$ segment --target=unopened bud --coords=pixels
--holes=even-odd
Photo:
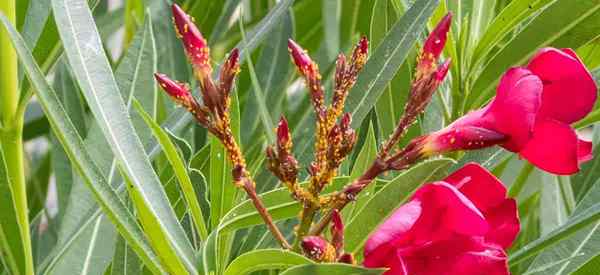
[[[280,152],[280,153],[284,153],[288,154],[291,149],[292,144],[290,131],[289,128],[287,121],[284,116],[281,116],[277,129],[277,145]]]
[[[447,38],[447,34],[449,31],[451,23],[452,15],[451,13],[447,13],[440,21],[432,31],[425,42],[423,46],[423,53],[430,56],[434,60],[438,59],[445,45]]]
[[[338,257],[338,262],[343,263],[354,265],[356,264],[356,262],[353,255],[350,253],[345,253]]]
[[[314,260],[320,262],[331,262],[335,261],[335,248],[324,239],[318,236],[308,236],[303,239],[301,243],[302,248],[305,255]]]
[[[197,27],[189,15],[184,12],[177,4],[172,4],[172,10],[175,28],[179,38],[182,40],[187,54],[195,69],[196,69],[201,73],[205,75],[210,75],[212,68],[210,64],[209,49],[206,41]]]
[[[241,181],[243,177],[244,169],[241,165],[236,165],[232,170],[233,179],[236,183]]]
[[[221,67],[220,78],[220,90],[225,96],[229,95],[232,88],[235,77],[240,71],[239,66],[240,68],[239,61],[239,51],[236,47],[229,53],[228,57]]]
[[[339,54],[337,60],[336,59],[335,78],[335,90],[339,90],[343,88],[342,86],[343,86],[345,80],[346,74],[346,58],[344,54]],[[335,97],[334,100],[335,102]]]
[[[435,80],[439,83],[441,83],[444,79],[446,76],[449,69],[449,67],[451,63],[451,59],[449,57],[443,64],[439,66],[435,74]]]
[[[422,147],[421,151],[424,156],[428,156],[435,155],[447,152],[463,150],[472,150],[484,148],[503,143],[507,138],[504,134],[484,128],[469,126],[463,127],[455,127],[431,134],[423,138],[422,139]]]
[[[364,35],[359,41],[354,50],[352,56],[352,61],[351,61],[353,68],[354,72],[357,73],[361,70],[365,63],[366,63],[368,55],[368,44],[369,44],[368,40]]]
[[[313,177],[317,176],[320,170],[318,166],[315,162],[311,162],[309,165],[309,167],[307,168],[309,175]]]
[[[344,226],[342,218],[340,212],[335,208],[332,213],[331,237],[331,242],[336,250],[336,255],[339,256],[343,253],[344,241]]]
[[[288,39],[288,49],[290,52],[293,60],[301,74],[307,77],[310,77],[318,74],[318,70],[317,66],[308,55],[305,50],[300,47],[296,42],[291,39]]]

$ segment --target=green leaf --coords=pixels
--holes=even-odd
[[[551,232],[532,242],[510,255],[509,259],[509,263],[511,266],[515,265],[548,249],[556,245],[561,241],[571,236],[581,230],[600,221],[600,203],[596,203],[591,206],[580,214],[573,216],[567,223],[560,226]]]
[[[274,220],[280,220],[296,216],[301,209],[301,205],[290,197],[289,189],[282,187],[260,194],[259,197]],[[261,216],[257,212],[255,208],[250,200],[245,200],[233,208],[223,219],[219,227],[222,232],[225,232],[263,223]],[[340,189],[348,182],[348,177],[338,177],[328,186],[324,190],[323,195]],[[303,186],[307,186],[308,182],[300,183]]]
[[[15,209],[11,191],[10,190],[10,179],[7,172],[7,167],[5,161],[4,154],[1,144],[0,146],[0,250],[2,254],[3,262],[9,272],[15,274],[25,274],[25,261],[23,245],[21,239],[21,235],[18,223],[16,210]]]
[[[280,116],[283,102],[286,96],[285,89],[292,71],[287,48],[287,39],[292,37],[294,25],[290,15],[286,14],[282,20],[281,24],[270,34],[266,40],[270,42],[264,45],[259,58],[256,64],[256,75],[258,79],[258,85],[263,88],[264,94],[264,102],[268,107],[272,120],[276,120]],[[248,96],[244,105],[243,114],[241,118],[242,138],[245,147],[258,143],[260,139],[254,137],[263,134],[263,132],[257,133],[259,129],[259,121],[256,117],[257,109],[261,108],[255,96]],[[269,128],[262,131],[272,132],[273,128]],[[249,95],[255,91],[246,91],[245,93]]]
[[[329,264],[325,263],[323,264],[312,264],[302,265],[290,268],[280,274],[283,275],[304,275],[308,274],[315,275],[377,275],[382,274],[386,269],[369,269],[357,266],[350,265],[346,264]]]
[[[117,226],[120,232],[134,248],[150,269],[158,272],[162,270],[157,262],[156,256],[151,250],[133,216],[127,209],[114,190],[108,183],[92,160],[75,128],[59,102],[56,94],[48,84],[22,39],[16,31],[8,22],[6,18],[2,15],[0,19],[11,36],[13,44],[29,78],[33,84],[38,99],[41,104],[53,130],[73,164],[88,186],[93,192],[104,211]]]
[[[248,39],[245,41],[240,41],[236,47],[236,48],[240,49],[240,61],[244,58],[245,54],[251,53],[274,28],[275,28],[276,24],[280,24],[280,21],[291,6],[294,0],[280,0],[277,4],[260,22],[253,30],[249,32]]]
[[[489,54],[496,45],[512,30],[520,24],[527,18],[536,12],[552,0],[516,0],[510,2],[493,20],[477,44],[472,57],[472,63],[479,64],[483,61],[483,57]]]
[[[60,257],[54,259],[53,263],[49,268],[45,270],[44,274],[71,274],[102,275],[110,262],[113,255],[114,247],[115,230],[113,225],[104,215],[100,215],[92,220],[93,222],[80,228],[82,232],[78,236],[69,247],[69,249],[63,252]]]
[[[559,242],[557,245],[543,251],[534,261],[528,270],[533,270],[542,266],[565,259],[570,259],[545,270],[549,273],[556,274],[570,274],[600,254],[600,243],[596,237],[600,232],[600,220],[580,230],[573,235]],[[600,181],[597,180],[593,187],[574,210],[573,215],[578,215],[583,213],[597,202],[600,195]]]
[[[251,80],[252,86],[255,93],[255,100],[258,106],[258,110],[260,118],[264,129],[266,129],[265,133],[268,138],[268,143],[273,144],[276,142],[274,133],[270,129],[274,129],[274,125],[268,110],[267,108],[265,95],[262,89],[257,76],[252,60],[251,56],[247,56],[247,63]],[[246,35],[243,26],[243,20],[239,20],[239,28],[242,35],[242,42],[247,43]]]
[[[585,44],[599,34],[600,20],[596,20],[600,15],[600,2],[593,0],[557,0],[537,16],[521,31],[491,58],[473,84],[467,99],[467,108],[479,107],[494,94],[494,87],[503,72],[511,66],[524,64],[530,56],[536,52],[540,47],[551,46],[561,48],[565,47],[576,48]]]
[[[168,135],[150,116],[143,108],[139,102],[134,99],[133,104],[134,107],[142,117],[155,136],[162,148],[168,160],[174,171],[179,183],[184,198],[186,202],[195,225],[202,240],[207,238],[208,234],[201,208],[196,196],[196,192],[193,185],[183,160],[177,151],[177,149],[170,139]]]
[[[355,253],[359,251],[366,241],[369,236],[393,211],[407,200],[417,188],[426,183],[441,179],[447,172],[447,168],[454,163],[451,159],[438,159],[423,162],[404,172],[382,187],[366,204],[354,217],[347,225],[345,233],[345,250]]]
[[[416,1],[398,22],[393,25],[390,31],[374,52],[365,65],[347,99],[346,109],[351,112],[353,118],[352,127],[358,127],[374,105],[384,89],[393,78],[397,71],[403,63],[425,25],[438,3],[438,0],[424,0],[420,1]]]
[[[193,257],[193,251],[183,229],[179,223],[158,178],[151,165],[138,136],[135,132],[132,123],[128,118],[128,112],[121,96],[109,63],[104,53],[101,41],[90,11],[85,1],[81,0],[52,0],[53,9],[65,51],[88,104],[123,171],[131,180],[139,194],[140,199],[145,205],[159,227],[152,231],[168,241],[169,247],[156,247],[159,254],[167,249],[173,249],[189,272],[196,273]]]
[[[277,269],[283,270],[291,266],[305,264],[310,264],[314,262],[299,254],[289,251],[278,249],[266,249],[262,250],[255,250],[241,255],[232,261],[225,271],[224,275],[243,275],[251,273],[258,270]]]

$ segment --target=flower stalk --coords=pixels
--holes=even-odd
[[[337,58],[332,102],[329,106],[325,106],[324,93],[321,83],[321,76],[317,65],[297,43],[290,39],[287,44],[293,61],[302,76],[309,91],[316,118],[316,133],[314,149],[314,161],[309,165],[310,183],[305,198],[298,198],[303,204],[303,208],[300,214],[300,222],[296,230],[296,241],[294,246],[295,250],[300,250],[300,242],[308,232],[318,210],[322,207],[323,201],[320,194],[324,187],[333,180],[341,163],[351,151],[356,142],[356,132],[350,127],[351,117],[348,113],[339,118],[342,114],[346,97],[356,81],[358,74],[366,62],[368,54],[368,40],[363,36],[355,47],[348,63],[345,54],[340,54]]]
[[[239,49],[233,49],[221,67],[217,84],[211,77],[212,69],[208,46],[206,41],[189,15],[184,12],[176,3],[172,7],[174,24],[178,35],[182,42],[189,60],[194,70],[194,74],[200,84],[202,103],[198,102],[191,92],[188,85],[174,81],[162,74],[155,74],[156,79],[159,84],[173,99],[176,103],[185,108],[195,117],[196,121],[221,141],[233,166],[232,173],[234,183],[238,188],[243,189],[255,207],[270,231],[282,248],[289,249],[290,245],[274,223],[272,218],[256,192],[256,184],[246,166],[246,161],[238,144],[233,135],[229,110],[231,101],[230,94],[236,76],[239,72]]]

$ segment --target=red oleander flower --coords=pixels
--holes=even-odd
[[[592,143],[580,139],[570,125],[586,116],[592,109],[597,97],[597,88],[591,75],[572,50],[564,49],[544,48],[537,53],[526,67],[511,68],[503,76],[497,88],[497,95],[486,107],[469,113],[445,128],[424,138],[423,154],[432,154],[456,150],[475,149],[498,144],[510,151],[518,153],[524,158],[541,169],[556,174],[573,174],[579,170],[579,164],[590,159],[592,155]]]
[[[442,181],[426,184],[416,191],[411,200],[396,210],[368,239],[364,251],[364,266],[369,267],[386,267],[390,269],[384,275],[431,275],[460,274],[464,275],[485,274],[501,275],[509,274],[505,249],[509,247],[518,234],[520,227],[515,200],[506,197],[506,188],[495,176],[477,164],[471,162],[455,172]]]

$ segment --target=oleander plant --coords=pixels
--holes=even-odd
[[[237,275],[304,274],[465,275],[600,274],[600,102],[600,0],[17,0],[0,0],[0,275],[81,275],[194,274]]]

